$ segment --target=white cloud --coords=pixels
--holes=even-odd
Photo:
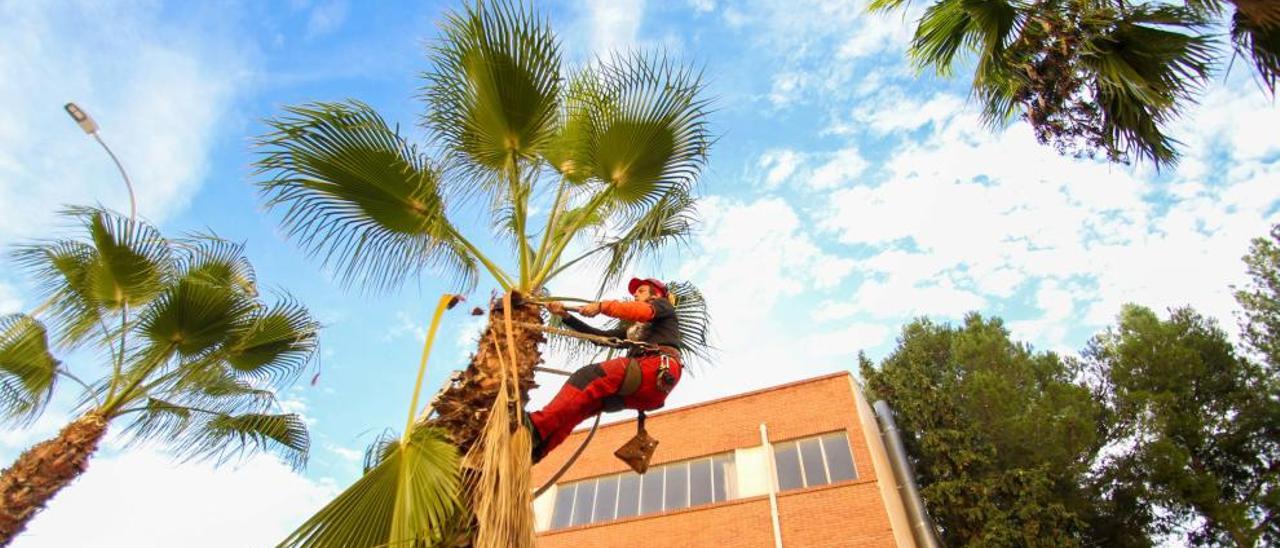
[[[857,147],[850,147],[835,152],[829,160],[814,170],[809,182],[810,186],[816,189],[827,189],[851,184],[867,167],[867,162],[859,153]]]
[[[312,38],[327,34],[337,29],[346,21],[348,6],[346,0],[331,0],[315,7],[310,13],[307,24],[307,37]]]
[[[838,47],[836,54],[837,59],[848,61],[867,57],[884,52],[896,52],[905,59],[905,51],[911,39],[913,30],[908,21],[915,21],[918,17],[914,15],[922,11],[921,6],[908,6],[907,11],[900,16],[889,14],[868,14],[860,18],[858,24]]]
[[[622,52],[637,45],[640,26],[644,18],[645,0],[589,0],[586,4],[591,46],[593,55],[606,56],[612,52]]]
[[[798,99],[807,81],[807,74],[799,72],[789,71],[774,74],[772,78],[772,86],[769,95],[770,102],[776,107],[783,107]]]
[[[0,315],[9,314],[19,312],[22,308],[23,302],[15,289],[10,285],[0,282]]]
[[[800,181],[800,186],[815,189],[826,189],[852,185],[861,174],[865,171],[869,164],[861,155],[857,147],[850,146],[830,152],[814,152],[804,153],[788,148],[771,149],[762,154],[757,163],[757,167],[762,170],[763,187],[770,190],[777,189],[789,180]]]
[[[208,157],[218,120],[230,106],[247,73],[245,56],[228,39],[204,31],[159,24],[159,6],[82,2],[6,2],[0,7],[0,104],[12,106],[0,120],[0,245],[27,236],[46,234],[54,213],[63,205],[100,203],[127,212],[127,196],[112,161],[62,110],[63,103],[74,100],[100,123],[102,137],[111,145],[132,176],[140,214],[158,223],[185,207],[208,170]]]
[[[716,7],[716,0],[688,0],[689,5],[697,12],[704,13],[714,11]]]
[[[278,542],[338,493],[338,488],[330,481],[313,481],[293,472],[278,459],[264,455],[253,457],[238,465],[217,468],[207,463],[174,464],[172,460],[154,450],[140,449],[117,455],[98,455],[81,478],[62,491],[14,542],[14,548],[89,546],[170,547],[177,543],[189,547],[268,546]]]
[[[810,349],[810,354],[820,356],[846,355],[850,356],[856,355],[858,351],[878,346],[887,340],[892,330],[886,325],[877,323],[855,322],[837,330],[818,333],[805,338],[806,347]]]
[[[767,150],[759,159],[758,166],[766,171],[764,179],[766,188],[775,188],[793,174],[802,160],[802,156],[793,150],[784,148]]]
[[[1177,172],[1173,182],[1157,184],[1147,168],[1134,169],[1063,157],[1036,142],[1029,129],[1020,123],[993,135],[970,113],[933,119],[934,128],[924,140],[904,142],[883,165],[884,183],[839,189],[830,194],[821,223],[844,243],[873,247],[879,251],[858,263],[858,268],[886,278],[861,284],[854,299],[863,309],[840,308],[836,303],[819,311],[824,319],[871,309],[883,313],[949,311],[953,314],[1013,296],[1025,283],[1036,282],[1032,304],[1039,314],[1009,324],[1041,346],[1063,349],[1074,328],[1111,324],[1122,303],[1134,302],[1158,309],[1189,304],[1229,325],[1234,305],[1228,286],[1239,281],[1244,270],[1239,260],[1251,238],[1265,234],[1277,196],[1273,189],[1280,167],[1273,157],[1279,147],[1251,122],[1241,122],[1243,138],[1215,122],[1205,124],[1187,150],[1192,169]],[[1242,120],[1250,116],[1280,125],[1276,110],[1233,95],[1214,92],[1201,110],[1185,122],[1190,129],[1202,118]],[[879,117],[880,129],[916,127],[917,120]],[[937,95],[925,104],[942,102]]]
[[[345,461],[352,463],[361,462],[364,457],[364,453],[360,450],[352,449],[330,444],[325,447],[329,451]]]
[[[897,131],[911,131],[930,123],[937,124],[944,123],[965,110],[966,105],[963,99],[948,93],[939,93],[924,101],[914,98],[907,98],[896,92],[878,94],[878,101],[863,104],[854,113],[854,119],[865,125],[878,134],[885,134]]]

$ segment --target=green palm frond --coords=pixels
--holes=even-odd
[[[0,422],[13,421],[22,424],[37,417],[51,398],[60,362],[51,353],[45,328],[41,323],[26,315],[13,314],[0,317]]]
[[[447,15],[441,29],[443,37],[432,49],[433,70],[423,75],[427,82],[424,94],[429,107],[425,122],[437,139],[452,152],[466,158],[480,176],[484,171],[502,173],[519,161],[533,159],[536,151],[545,145],[554,133],[561,84],[559,43],[545,19],[539,19],[528,7],[504,1],[479,3]]]
[[[176,455],[197,459],[211,458],[220,463],[242,456],[247,452],[260,451],[276,453],[296,471],[305,467],[309,449],[309,435],[301,416],[293,413],[279,414],[249,413],[240,415],[219,414],[212,417],[199,428],[189,430],[190,434],[169,446]]]
[[[591,114],[593,104],[600,99],[602,92],[599,88],[600,83],[595,71],[588,69],[576,72],[569,77],[569,83],[562,99],[556,131],[554,136],[542,151],[543,157],[554,170],[571,183],[582,184],[592,176],[587,153],[591,128]]]
[[[363,473],[367,473],[376,468],[384,461],[395,454],[398,450],[401,442],[401,438],[388,428],[377,436],[366,448],[363,459]]]
[[[280,546],[297,547],[364,546],[399,546],[434,545],[460,508],[459,458],[456,449],[439,429],[418,426],[407,443],[398,442],[380,446],[377,462],[355,483],[304,523],[282,542]]]
[[[691,236],[697,220],[695,196],[681,189],[677,189],[665,196],[635,220],[622,223],[624,227],[629,227],[623,234],[604,243],[601,248],[608,253],[608,260],[601,272],[602,277],[601,288],[607,287],[617,282],[639,258],[653,256],[671,244],[686,243]]]
[[[125,306],[135,308],[145,304],[162,292],[172,274],[172,260],[169,244],[154,227],[102,209],[92,208],[71,208],[66,213],[78,217],[85,223],[96,256],[88,271],[87,284],[92,301],[109,310],[117,310]]]
[[[686,366],[691,362],[694,366],[714,363],[713,356],[715,349],[710,340],[710,328],[712,321],[705,299],[700,289],[690,282],[673,282],[667,283],[668,289],[675,300],[675,309],[680,322],[680,332]]]
[[[1096,75],[1095,96],[1102,113],[1103,139],[1110,148],[1151,160],[1158,165],[1176,163],[1176,140],[1164,133],[1164,126],[1178,114],[1181,106],[1194,100],[1194,94],[1207,80],[1213,55],[1213,44],[1208,38],[1180,32],[1199,28],[1201,21],[1182,8],[1139,6],[1124,14],[1110,31],[1086,41],[1082,49],[1082,62]]]
[[[867,7],[868,11],[873,12],[877,12],[890,11],[904,7],[910,3],[910,0],[872,0]]]
[[[13,252],[14,261],[36,279],[38,291],[48,303],[47,311],[50,324],[58,335],[56,341],[67,349],[90,341],[101,343],[105,333],[93,334],[94,330],[103,327],[106,316],[119,311],[126,305],[132,308],[144,305],[161,293],[173,277],[173,264],[169,244],[154,227],[102,209],[78,207],[65,210],[62,214],[77,221],[85,232],[84,240],[66,239],[20,245]]]
[[[69,349],[85,341],[90,332],[99,327],[103,312],[102,307],[95,301],[89,287],[89,272],[97,260],[96,252],[91,245],[76,240],[58,240],[44,243],[23,244],[16,247],[12,254],[15,263],[26,271],[36,282],[36,290],[41,299],[49,303],[43,316],[57,335],[57,343]]]
[[[266,121],[274,131],[256,140],[263,153],[255,164],[259,174],[270,174],[270,178],[258,183],[269,208],[284,209],[282,221],[289,236],[297,240],[311,255],[319,255],[345,285],[361,282],[369,289],[389,289],[428,268],[451,277],[457,287],[468,290],[476,282],[477,260],[447,217],[442,191],[442,172],[432,162],[390,128],[380,116],[365,104],[350,100],[344,103],[318,103],[286,108],[286,115]]]
[[[686,67],[676,65],[664,57],[635,54],[615,56],[597,70],[601,82],[599,95],[590,107],[590,127],[585,140],[585,157],[594,178],[602,182],[612,201],[639,211],[649,207],[673,190],[691,188],[705,164],[711,139],[706,116],[710,101],[702,96],[704,86],[700,74]]]
[[[255,303],[232,289],[207,284],[191,278],[183,278],[140,313],[138,328],[144,338],[150,342],[153,348],[173,348],[179,355],[190,358],[205,355],[232,338],[234,333],[243,326],[254,310]]]
[[[994,68],[983,68],[982,64],[998,62],[998,53],[1008,44],[1011,34],[1019,24],[1020,14],[1016,6],[1005,0],[942,0],[927,8],[920,21],[910,47],[910,56],[918,67],[933,67],[941,76],[950,74],[956,55],[962,52],[979,52],[979,75],[986,73],[989,79]]]
[[[1237,52],[1250,57],[1253,61],[1254,66],[1267,89],[1274,95],[1280,78],[1280,22],[1268,25],[1254,21],[1238,10],[1232,18],[1231,37]],[[1277,17],[1280,17],[1280,9],[1276,9]]]
[[[198,234],[175,243],[179,246],[178,270],[190,280],[233,289],[249,297],[256,297],[258,293],[256,275],[252,266],[244,254],[244,244],[227,241],[211,234]]]
[[[311,360],[317,348],[320,325],[311,315],[307,308],[288,296],[271,307],[256,309],[246,326],[238,329],[224,350],[227,362],[237,374],[279,386],[292,382]]]

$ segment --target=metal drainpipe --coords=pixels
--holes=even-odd
[[[884,400],[879,400],[874,403],[874,410],[880,425],[886,448],[898,485],[898,489],[904,500],[908,516],[912,523],[913,535],[918,546],[929,548],[940,548],[941,545],[936,536],[935,530],[919,492],[912,467],[906,456],[906,451],[890,407]]]
[[[783,548],[780,530],[780,524],[776,492],[777,481],[776,474],[776,466],[771,445],[768,440],[767,430],[765,423],[760,423],[760,431],[762,446],[768,456],[769,480],[769,497],[771,516],[772,530],[774,538],[774,544],[775,548]]]

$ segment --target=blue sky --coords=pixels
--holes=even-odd
[[[1280,111],[1258,91],[1241,62],[1231,75],[1220,74],[1174,130],[1185,143],[1182,165],[1164,173],[1060,157],[1036,143],[1023,124],[988,132],[966,100],[966,81],[917,75],[903,56],[914,16],[868,16],[862,3],[781,0],[656,2],[541,2],[572,65],[619,48],[666,51],[705,69],[718,139],[702,181],[702,230],[687,248],[670,253],[644,273],[695,282],[706,291],[715,321],[719,360],[683,384],[668,404],[679,405],[853,367],[859,349],[878,359],[891,349],[899,326],[916,315],[954,321],[970,310],[1003,317],[1016,337],[1043,349],[1075,353],[1129,301],[1159,309],[1188,304],[1233,326],[1230,285],[1242,281],[1241,254],[1273,222],[1280,174]],[[312,100],[361,99],[418,137],[423,103],[415,98],[439,16],[456,3],[320,0],[265,2],[0,2],[0,247],[58,232],[60,204],[98,202],[123,211],[128,201],[108,157],[61,112],[62,103],[76,101],[93,115],[134,178],[141,214],[170,234],[206,229],[243,242],[264,286],[286,288],[325,322],[321,380],[283,393],[286,406],[304,414],[312,426],[313,454],[305,474],[294,474],[270,457],[254,457],[235,467],[172,463],[151,448],[123,454],[109,442],[84,479],[60,495],[16,546],[169,545],[180,536],[199,546],[260,545],[275,541],[359,473],[359,452],[380,430],[403,424],[426,317],[444,286],[428,275],[388,295],[344,290],[281,236],[252,187],[250,140],[282,106]],[[428,393],[465,360],[478,323],[457,311],[446,319],[428,377]],[[70,390],[29,430],[0,433],[0,459],[6,462],[66,422]],[[0,313],[32,307],[28,281],[9,268],[0,268]],[[559,283],[565,293],[589,292],[591,272],[578,271]],[[99,373],[92,356],[68,356],[73,372]],[[550,377],[533,402],[544,402],[560,381]],[[485,234],[484,222],[468,221],[468,234]],[[483,301],[491,288],[481,285],[471,300]]]

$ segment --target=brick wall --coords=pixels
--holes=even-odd
[[[771,443],[839,430],[846,430],[858,476],[856,480],[779,494],[778,501],[782,537],[785,546],[894,546],[893,534],[857,411],[849,373],[839,373],[648,415],[647,430],[661,442],[654,456],[654,465],[760,445],[759,425],[765,422]],[[636,539],[661,533],[663,546],[773,546],[768,497],[754,497],[724,503],[542,533],[538,544],[545,547],[634,546]],[[611,454],[635,433],[635,420],[603,426],[576,464],[560,479],[561,483],[626,471],[626,466]],[[564,445],[533,469],[534,486],[543,484],[578,447],[586,433],[585,427],[571,435]]]

